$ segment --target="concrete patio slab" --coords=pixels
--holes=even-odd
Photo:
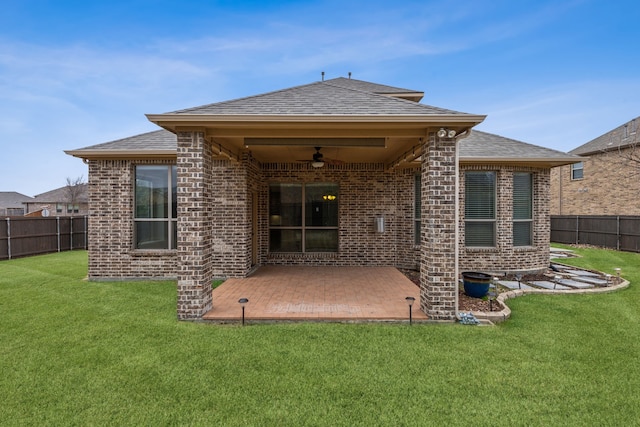
[[[419,288],[403,274],[394,267],[315,267],[293,266],[265,266],[249,277],[240,279],[229,279],[213,291],[213,309],[203,316],[203,320],[214,321],[241,321],[242,311],[238,300],[243,297],[248,299],[245,310],[245,320],[250,321],[408,321],[409,307],[405,298],[410,296],[416,299],[411,313],[414,321],[425,321],[429,318],[419,310]]]
[[[503,286],[509,289],[532,289],[532,287],[526,284],[521,282],[520,288],[517,281],[500,280],[498,283]]]
[[[553,289],[558,290],[568,290],[572,288],[570,288],[561,284],[559,284],[549,281],[535,281],[531,283],[536,286],[541,288],[553,290]]]

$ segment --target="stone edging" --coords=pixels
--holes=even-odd
[[[564,290],[532,289],[522,290],[524,289],[512,290],[498,294],[497,300],[506,308],[498,312],[486,312],[472,311],[472,314],[478,319],[488,321],[492,323],[497,323],[505,321],[511,316],[511,310],[506,304],[506,300],[526,295],[527,294],[580,294],[603,293],[608,293],[629,287],[630,282],[623,279],[623,282],[619,284],[605,287],[597,287],[586,289]]]

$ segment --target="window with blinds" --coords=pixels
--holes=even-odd
[[[465,174],[465,245],[468,247],[496,247],[496,172],[467,171]]]
[[[533,205],[533,177],[531,173],[514,173],[513,180],[513,246],[532,246]]]

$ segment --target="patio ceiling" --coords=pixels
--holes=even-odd
[[[407,152],[414,151],[429,134],[443,127],[461,133],[474,126],[482,120],[484,116],[465,117],[465,121],[458,117],[441,117],[437,120],[427,120],[423,117],[381,117],[359,120],[352,117],[341,120],[320,120],[316,117],[311,121],[304,121],[299,118],[288,118],[292,121],[265,121],[265,117],[234,121],[226,117],[224,122],[220,117],[213,118],[191,117],[191,122],[185,121],[185,116],[173,117],[162,115],[158,117],[149,116],[150,120],[172,132],[187,131],[204,131],[205,137],[218,151],[226,151],[237,157],[242,150],[248,149],[256,159],[262,163],[292,163],[311,160],[315,151],[314,147],[320,147],[325,161],[333,160],[337,163],[381,163],[390,164]]]

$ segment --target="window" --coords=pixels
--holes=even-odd
[[[67,213],[79,213],[79,205],[77,204],[67,204]]]
[[[571,179],[574,180],[582,179],[583,177],[584,171],[584,167],[583,162],[579,162],[571,165]]]
[[[269,191],[269,246],[271,252],[338,252],[338,185],[329,183],[310,183],[304,184],[284,183],[270,184]]]
[[[532,246],[533,204],[533,177],[531,173],[514,173],[513,180],[513,246]]]
[[[135,181],[134,247],[138,249],[175,249],[177,240],[177,191],[176,166],[162,165],[136,166]]]
[[[56,212],[57,214],[61,214],[63,211],[63,204],[59,203],[57,203],[56,206]]]
[[[421,175],[417,174],[419,175],[415,175],[414,196],[414,245],[421,245],[421,238],[420,234],[421,230]]]
[[[465,245],[468,247],[495,247],[496,243],[496,172],[483,172],[469,171],[465,173]]]

